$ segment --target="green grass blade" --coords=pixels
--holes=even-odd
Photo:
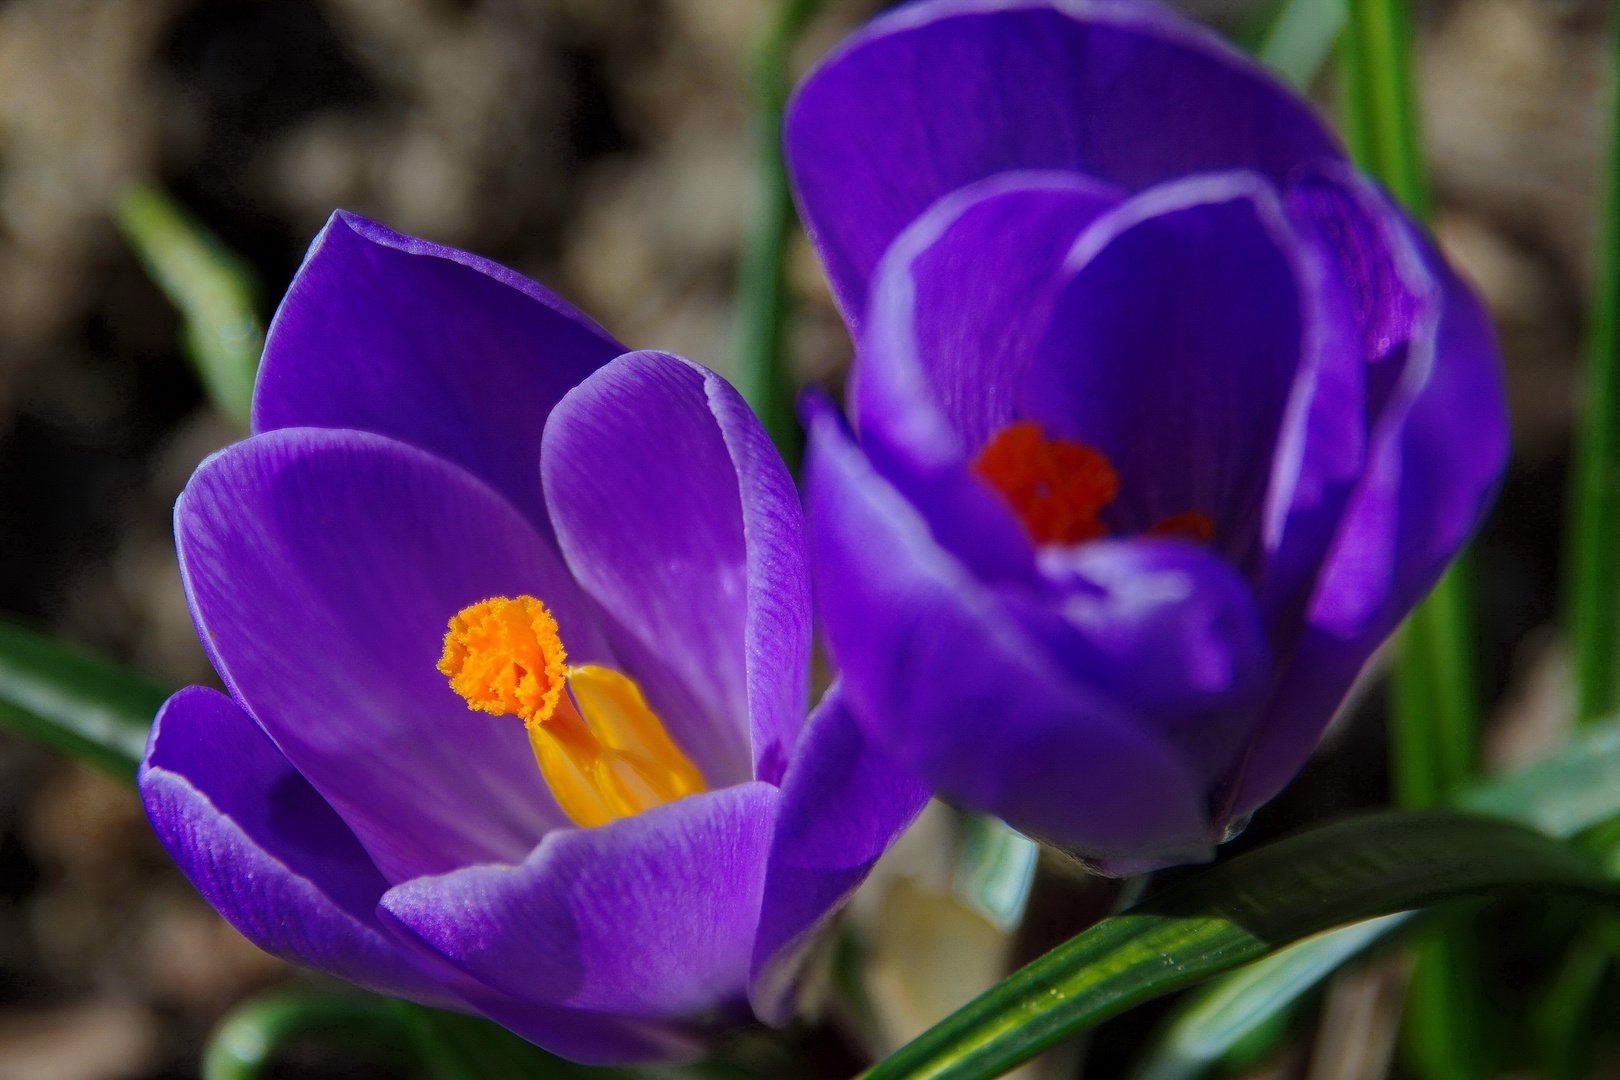
[[[1412,913],[1399,912],[1311,936],[1213,983],[1179,1014],[1149,1058],[1135,1071],[1134,1080],[1187,1080],[1200,1074],[1248,1037],[1290,1009],[1302,996],[1349,959],[1408,920]]]
[[[224,248],[220,241],[160,187],[136,183],[123,191],[116,208],[117,223],[149,275],[182,314],[184,343],[209,396],[219,410],[247,430],[253,385],[264,342],[264,329],[257,312],[252,276],[244,264]]]
[[[1613,959],[1608,948],[1588,934],[1583,934],[1571,944],[1551,985],[1532,1015],[1540,1061],[1540,1076],[1545,1080],[1581,1080],[1586,1058],[1583,1034],[1588,1030],[1591,1008],[1601,982]]]
[[[602,1068],[581,1065],[553,1055],[492,1022],[482,1018],[428,1008],[403,1001],[384,1002],[393,1008],[398,1023],[408,1032],[411,1047],[437,1080],[633,1080],[653,1080],[638,1070]]]
[[[788,57],[802,30],[820,8],[823,0],[781,0],[757,54],[753,79],[757,165],[756,218],[748,235],[741,261],[737,300],[736,379],[739,390],[753,408],[790,467],[795,467],[802,447],[802,435],[794,415],[794,387],[786,350],[786,328],[790,304],[785,263],[796,217],[781,147],[782,115],[789,91]]]
[[[990,1080],[1080,1031],[1131,1006],[1258,959],[1293,942],[1330,928],[1463,896],[1531,891],[1538,895],[1568,893],[1620,908],[1620,891],[1575,849],[1512,823],[1444,810],[1386,812],[1331,825],[1251,852],[1199,874],[1126,913],[1103,921],[1017,972],[868,1071],[864,1080]]]
[[[341,1036],[347,1045],[364,1047],[374,1056],[411,1062],[410,1036],[391,1000],[364,995],[277,991],[267,991],[237,1006],[215,1027],[204,1049],[200,1070],[202,1080],[258,1080],[269,1075],[275,1051],[290,1039],[308,1035]]]
[[[1397,805],[1413,808],[1441,805],[1473,777],[1478,725],[1478,705],[1475,675],[1470,561],[1464,556],[1453,563],[1427,599],[1410,615],[1398,638],[1399,653],[1392,678],[1392,768]]]
[[[1347,17],[1346,0],[1288,0],[1278,12],[1256,51],[1259,58],[1303,92],[1314,82],[1344,27]]]
[[[1426,220],[1431,210],[1427,174],[1422,162],[1410,68],[1410,38],[1405,0],[1347,0],[1349,17],[1341,42],[1342,104],[1346,110],[1341,122],[1346,142],[1358,164],[1379,179],[1414,216]]]
[[[161,684],[47,636],[0,621],[0,724],[44,745],[87,762],[133,784],[153,716],[170,692]]]
[[[1217,980],[1177,1010],[1157,1045],[1137,1069],[1136,1080],[1184,1080],[1210,1067],[1226,1053],[1292,1007],[1298,999],[1350,957],[1406,923],[1406,915],[1400,914],[1340,928],[1309,938]],[[1556,838],[1589,837],[1593,829],[1615,823],[1620,813],[1620,720],[1611,720],[1585,728],[1557,751],[1504,777],[1471,785],[1450,801],[1459,808],[1512,820]],[[1601,861],[1613,845],[1599,838],[1582,846]],[[1615,877],[1615,868],[1605,865],[1605,873]]]
[[[655,1080],[628,1070],[593,1068],[572,1063],[547,1052],[490,1021],[367,994],[272,990],[252,998],[231,1011],[215,1028],[203,1050],[201,1080],[256,1080],[278,1074],[273,1060],[289,1040],[306,1038],[336,1045],[412,1075],[426,1074],[437,1080],[631,1080]]]
[[[443,1080],[747,1080],[737,1069],[716,1059],[686,1066],[595,1067],[577,1064],[550,1053],[489,1020],[355,991],[351,993],[272,989],[234,1008],[216,1027],[203,1050],[201,1080],[257,1080],[283,1074],[274,1061],[289,1040],[306,1039],[339,1047],[403,1074]]]
[[[1393,781],[1398,805],[1417,807],[1439,805],[1471,776],[1479,722],[1475,675],[1470,560],[1464,552],[1409,618],[1399,637],[1400,654],[1392,675],[1391,741]],[[1410,58],[1411,46],[1406,0],[1348,0],[1349,19],[1341,40],[1343,128],[1346,144],[1359,165],[1380,179],[1400,203],[1418,219],[1427,219],[1431,211],[1430,190],[1421,154]],[[1477,970],[1471,922],[1464,919],[1430,930],[1418,946],[1419,962],[1406,1008],[1406,1046],[1417,1073],[1425,1080],[1474,1080],[1487,1070],[1479,1058],[1486,1030],[1477,1001]]]
[[[1610,128],[1605,194],[1585,341],[1585,394],[1572,474],[1569,565],[1565,604],[1575,666],[1577,718],[1586,722],[1620,708],[1620,380],[1620,174],[1620,85],[1610,88]],[[1615,21],[1616,53],[1620,57],[1620,20]]]

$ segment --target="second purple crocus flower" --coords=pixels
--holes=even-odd
[[[858,347],[850,394],[855,441],[827,405],[811,405],[808,496],[819,609],[851,710],[866,733],[953,797],[1123,871],[1204,857],[1301,766],[1369,656],[1427,591],[1482,518],[1506,458],[1508,434],[1496,347],[1486,312],[1425,236],[1355,169],[1309,107],[1245,56],[1160,7],[1114,0],[926,0],[882,16],[841,46],[799,88],[786,121],[786,148],[803,215]]]
[[[750,1012],[775,1021],[787,1015],[796,953],[925,801],[926,791],[867,744],[833,691],[806,723],[810,604],[802,509],[786,470],[746,403],[714,373],[667,353],[630,352],[559,298],[506,268],[338,213],[316,240],[272,325],[254,397],[254,436],[205,461],[176,505],[175,536],[197,631],[230,694],[192,686],[160,711],[139,779],[157,834],[202,894],[242,933],[268,951],[386,993],[489,1016],[545,1047],[584,1062],[618,1062],[699,1054],[706,1033]]]

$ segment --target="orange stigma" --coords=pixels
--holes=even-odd
[[[639,812],[706,789],[701,774],[676,746],[632,679],[616,671],[593,665],[569,667],[555,620],[541,601],[529,596],[491,598],[469,606],[450,619],[438,668],[471,709],[523,719],[541,772],[559,805],[576,824],[587,827]]]
[[[1177,514],[1171,515],[1161,520],[1143,534],[1147,536],[1180,538],[1199,544],[1207,543],[1214,535],[1214,524],[1207,515],[1199,511],[1187,511]]]
[[[1120,478],[1104,454],[1078,441],[1046,436],[1038,422],[1026,420],[1004,426],[989,439],[972,463],[973,471],[1008,502],[1036,544],[1071,544],[1108,536],[1109,529],[1097,516],[1117,496]],[[1204,512],[1191,510],[1166,517],[1141,535],[1155,537],[1174,537],[1202,544],[1214,537],[1213,522]]]
[[[1105,456],[1094,449],[1076,441],[1045,436],[1038,422],[1021,420],[1001,429],[988,441],[971,465],[976,474],[1006,499],[1036,543],[1070,544],[1105,536],[1109,530],[1096,516],[1118,494],[1118,476]]]

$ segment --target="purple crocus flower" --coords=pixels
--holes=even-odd
[[[318,237],[273,322],[255,393],[254,435],[203,462],[175,508],[177,545],[194,623],[230,695],[195,686],[177,693],[158,714],[139,779],[153,827],[192,882],[235,927],[265,950],[389,994],[488,1016],[550,1050],[591,1063],[698,1054],[705,1033],[749,1010],[776,1022],[788,1011],[795,954],[919,808],[927,792],[867,744],[832,691],[806,723],[810,599],[802,510],[782,461],[737,392],[704,367],[665,353],[630,351],[545,288],[495,264],[339,212]]]
[[[1202,858],[1298,770],[1369,656],[1427,591],[1481,519],[1503,467],[1509,441],[1496,347],[1485,311],[1424,235],[1359,173],[1308,106],[1252,61],[1162,8],[1117,0],[936,0],[901,7],[860,30],[808,77],[791,103],[784,137],[801,209],[857,345],[849,434],[825,403],[809,404],[808,500],[818,608],[851,712],[866,733],[949,795],[1121,870]]]

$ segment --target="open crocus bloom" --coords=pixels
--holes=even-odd
[[[1312,111],[1267,73],[1211,35],[1154,6],[1110,0],[938,0],[905,6],[872,22],[809,75],[791,104],[784,137],[801,209],[859,349],[850,398],[856,443],[827,404],[812,403],[808,498],[818,607],[851,711],[867,734],[952,796],[1122,870],[1200,858],[1297,771],[1369,656],[1430,587],[1482,517],[1505,461],[1508,435],[1496,348],[1486,313],[1425,237],[1352,167]]]
[[[713,373],[668,353],[630,352],[547,290],[499,266],[338,213],[316,240],[273,323],[254,399],[254,436],[205,461],[176,505],[176,541],[195,625],[230,695],[194,686],[174,695],[156,720],[139,781],[150,819],[170,852],[205,897],[256,945],[385,993],[487,1015],[547,1048],[586,1062],[616,1062],[697,1054],[707,1031],[749,1011],[779,1021],[788,1009],[795,953],[920,807],[927,792],[867,744],[833,693],[804,721],[810,630],[803,515],[787,471],[745,402]]]

